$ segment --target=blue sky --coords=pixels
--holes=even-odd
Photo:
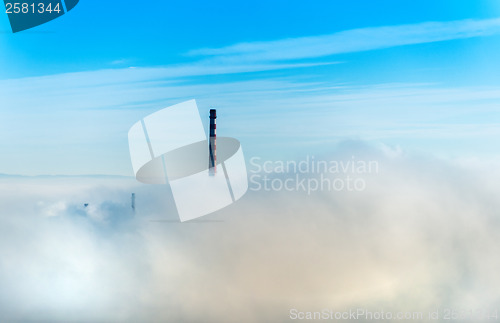
[[[14,35],[10,32],[6,14],[0,16],[0,88],[2,123],[0,134],[5,155],[0,162],[0,173],[23,174],[109,174],[132,175],[126,135],[130,126],[142,117],[168,105],[195,98],[203,114],[212,105],[219,109],[219,134],[241,139],[247,158],[257,155],[272,158],[286,158],[330,152],[339,142],[352,139],[445,157],[462,158],[497,157],[494,138],[499,134],[498,121],[500,35],[500,5],[494,1],[419,1],[325,1],[221,2],[213,3],[191,2],[174,3],[156,2],[152,8],[131,3],[114,8],[113,3],[83,0],[73,11],[47,24]]]
[[[186,1],[181,3],[153,2],[156,7],[138,6],[130,2],[116,7],[114,2],[90,1],[80,2],[76,12],[25,33],[17,35],[9,34],[8,18],[3,14],[0,27],[2,31],[1,78],[40,75],[114,67],[118,65],[152,66],[190,62],[185,53],[197,48],[210,47],[221,47],[241,42],[269,41],[287,38],[322,35],[358,28],[419,23],[427,21],[446,21],[472,18],[481,19],[500,16],[500,6],[494,1],[463,1],[459,4],[455,1],[421,1],[417,3],[408,1],[357,1],[353,2],[339,1],[281,1],[244,3],[231,1],[219,1],[215,3],[205,3],[198,1]]]

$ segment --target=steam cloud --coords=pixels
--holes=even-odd
[[[194,222],[179,224],[166,186],[145,186],[127,178],[1,178],[2,209],[0,222],[0,320],[5,321],[60,321],[271,322],[288,322],[290,309],[302,311],[347,310],[354,308],[391,311],[430,311],[447,308],[463,310],[490,309],[500,300],[498,291],[500,262],[498,203],[498,172],[491,170],[486,163],[446,161],[423,156],[411,156],[387,148],[375,149],[358,144],[339,149],[332,158],[349,158],[352,154],[380,162],[380,172],[366,177],[367,189],[361,192],[319,192],[309,195],[303,192],[250,192],[241,200],[225,209]],[[137,194],[137,213],[130,211],[130,192]]]

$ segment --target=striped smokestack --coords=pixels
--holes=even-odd
[[[216,153],[216,109],[210,109],[210,117],[209,150],[209,174],[213,176],[216,172],[216,163],[217,165]]]

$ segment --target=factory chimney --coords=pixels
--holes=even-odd
[[[217,165],[216,155],[216,109],[210,109],[210,119],[209,142],[209,175],[214,176],[216,172],[216,163]]]

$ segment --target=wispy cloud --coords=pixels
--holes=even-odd
[[[461,154],[479,150],[491,152],[498,134],[498,102],[500,95],[499,87],[448,87],[437,84],[382,84],[365,86],[301,80],[295,77],[289,77],[217,82],[195,82],[174,80],[170,78],[148,81],[148,77],[162,76],[162,71],[137,69],[98,71],[24,79],[12,82],[0,81],[3,121],[0,136],[13,139],[3,144],[7,155],[3,158],[2,172],[28,174],[72,174],[93,173],[131,175],[126,134],[130,126],[140,118],[161,108],[189,99],[196,98],[202,111],[215,103],[222,113],[223,134],[241,139],[248,154],[291,154],[301,150],[316,153],[330,143],[349,138],[361,138],[367,140],[397,142],[446,153],[453,149],[461,149]],[[34,153],[38,163],[32,163]]]
[[[499,134],[497,102],[500,94],[497,86],[473,86],[451,87],[444,84],[382,83],[378,85],[341,84],[330,75],[334,69],[316,67],[327,62],[299,62],[291,60],[339,53],[437,41],[489,35],[500,32],[500,19],[440,22],[356,29],[330,35],[264,42],[240,44],[222,48],[194,50],[191,55],[202,55],[185,64],[142,68],[120,68],[42,76],[0,81],[2,124],[0,135],[11,140],[4,143],[5,155],[1,172],[26,174],[55,173],[70,174],[95,173],[131,175],[126,133],[135,121],[158,109],[193,98],[198,99],[201,110],[215,104],[228,119],[223,120],[225,134],[247,141],[245,149],[262,153],[268,145],[272,151],[300,150],[348,138],[360,138],[368,140],[397,140],[403,142],[417,141],[427,149],[440,140],[447,140],[440,149],[450,149],[449,142],[459,139],[464,143],[474,138],[473,148],[490,147],[491,140]],[[34,153],[38,163],[32,163]],[[245,74],[265,71],[261,74]]]
[[[492,35],[500,33],[500,18],[495,19],[473,20],[463,20],[447,22],[427,22],[415,24],[364,28],[348,30],[328,35],[294,38],[273,41],[241,43],[221,48],[208,48],[192,50],[187,54],[193,56],[206,56],[217,57],[235,61],[276,61],[322,57],[337,54],[348,53],[380,49],[405,45],[428,43],[442,41]]]

